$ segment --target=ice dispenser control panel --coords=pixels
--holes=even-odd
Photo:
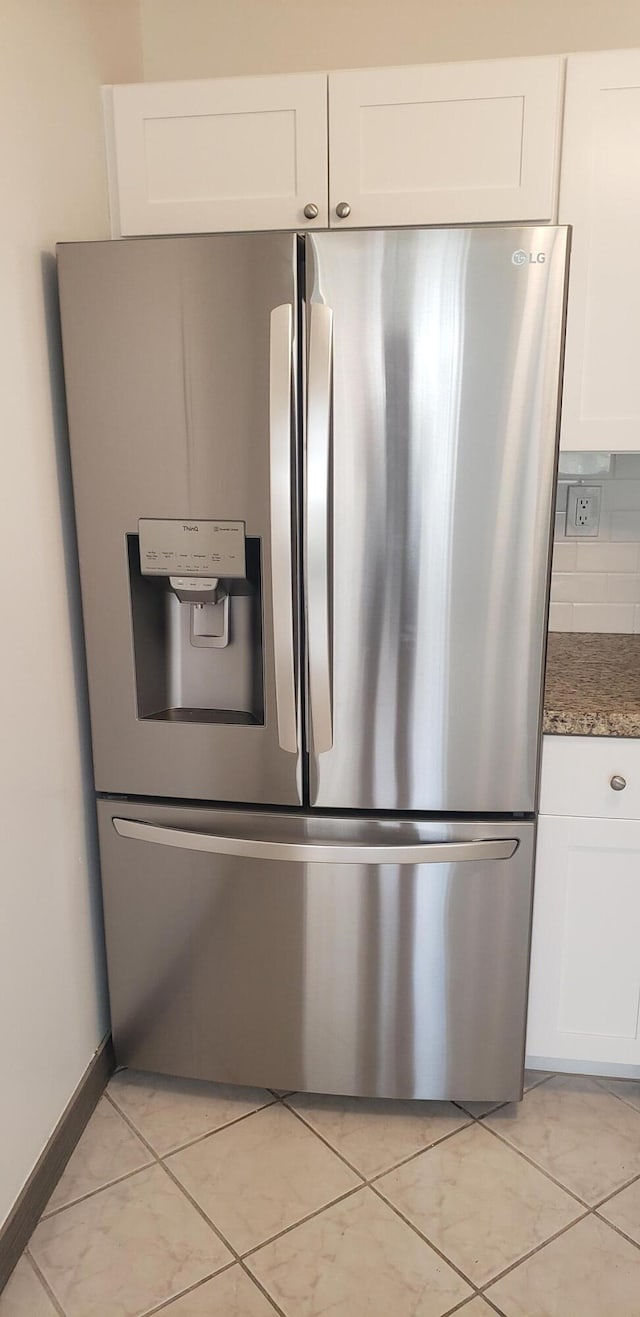
[[[229,521],[161,519],[145,519],[138,520],[141,571],[145,575],[158,575],[187,577],[246,578],[245,538],[245,522]]]

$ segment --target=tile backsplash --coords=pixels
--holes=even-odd
[[[561,453],[557,492],[549,628],[555,631],[640,633],[640,454],[579,454]],[[565,536],[565,521],[568,487],[579,482],[601,486],[602,494],[599,533],[597,537],[574,538]]]

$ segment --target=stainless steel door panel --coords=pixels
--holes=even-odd
[[[139,1068],[237,1083],[361,1095],[489,1100],[514,1099],[521,1095],[528,961],[534,824],[530,823],[424,822],[263,814],[100,800],[98,804],[113,1032],[119,1062]],[[315,845],[323,858],[308,857]],[[413,847],[417,862],[406,862]]]
[[[310,801],[323,807],[458,812],[528,812],[535,807],[539,729],[568,230],[545,227],[315,233],[306,237],[307,287],[311,323],[319,305],[333,319],[332,466],[328,548],[332,590],[330,736],[315,744],[314,691],[321,684],[327,645],[317,644],[309,626]],[[320,617],[317,560],[325,480],[315,474],[317,416],[323,414],[321,372],[315,371],[310,343],[307,442],[307,615]]]
[[[96,786],[101,790],[160,796],[295,804],[300,800],[299,705],[297,694],[296,538],[294,524],[296,465],[291,423],[287,437],[287,412],[294,404],[291,357],[297,338],[296,235],[256,234],[205,236],[62,245],[59,254],[64,351],[89,679]],[[261,553],[264,726],[220,717],[219,721],[137,717],[126,539],[137,532],[139,518],[244,521],[247,535],[259,540]],[[197,662],[228,663],[229,650],[199,649]],[[271,492],[277,524],[274,538],[270,506],[270,446],[277,460]],[[240,635],[244,615],[238,605],[236,632],[231,599],[231,634]],[[199,706],[206,707],[207,691],[199,691]]]

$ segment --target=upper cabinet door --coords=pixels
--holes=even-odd
[[[327,227],[327,81],[325,73],[152,84],[121,85],[110,88],[113,116],[111,193],[117,193],[113,226],[116,235],[127,235]]]
[[[555,219],[560,107],[564,60],[554,57],[337,72],[329,74],[330,226],[383,226],[512,221],[547,221]]]
[[[640,50],[571,56],[568,65],[560,199],[560,222],[574,225],[570,275],[561,448],[572,450],[640,450],[640,371],[638,367],[638,315],[640,292]]]

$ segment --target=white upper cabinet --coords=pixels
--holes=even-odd
[[[324,73],[151,84],[114,85],[107,100],[107,122],[109,134],[109,98],[112,106],[112,125],[110,173],[113,230],[122,235],[182,233],[209,231],[327,227],[327,81]],[[314,218],[305,215],[305,206],[318,208]]]
[[[555,57],[472,62],[401,68],[343,71],[329,74],[330,226],[356,227],[508,221],[551,221],[556,213],[557,169],[564,59]]]
[[[573,225],[561,447],[572,450],[640,450],[640,375],[638,346],[640,289],[640,50],[573,55],[568,62],[559,216],[560,222]]]
[[[565,59],[542,57],[335,73],[329,75],[329,145],[327,141],[327,75],[323,73],[116,86],[105,89],[113,236],[236,230],[524,221],[543,222],[555,219],[560,108]]]

